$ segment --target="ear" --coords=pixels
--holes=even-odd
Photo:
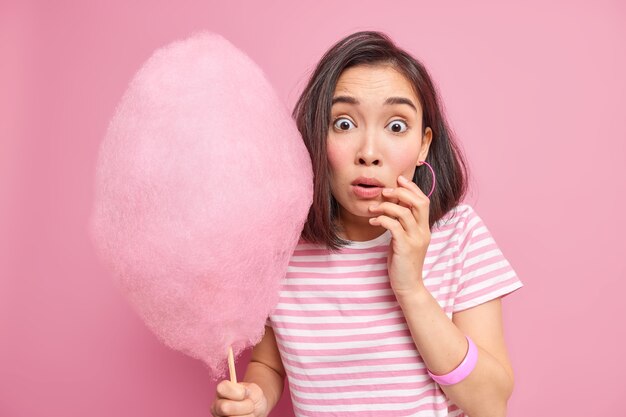
[[[419,156],[418,161],[422,161],[426,160],[431,142],[432,142],[432,135],[433,135],[432,131],[430,127],[427,127],[423,136],[422,139],[421,147]]]

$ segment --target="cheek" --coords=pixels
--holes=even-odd
[[[419,147],[415,147],[411,149],[405,149],[401,151],[398,150],[394,152],[390,159],[395,162],[393,162],[394,166],[399,173],[407,174],[408,175],[414,171],[416,167],[418,160],[419,151]],[[407,178],[411,178],[410,176]]]
[[[340,147],[333,145],[330,141],[327,144],[327,156],[330,167],[333,173],[337,172],[341,166],[346,164],[345,160],[346,156],[346,151]]]

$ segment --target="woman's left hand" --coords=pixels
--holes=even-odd
[[[422,274],[424,261],[431,237],[429,222],[429,207],[430,201],[414,182],[400,176],[398,180],[399,187],[388,190],[383,190],[383,196],[389,200],[376,205],[370,206],[369,212],[377,216],[370,219],[370,224],[379,225],[391,231],[392,237],[387,265],[391,286],[397,297],[423,288]]]

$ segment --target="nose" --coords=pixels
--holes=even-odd
[[[371,166],[369,165],[382,166],[382,156],[380,152],[379,146],[374,132],[366,132],[363,137],[359,147],[356,154],[356,163],[359,165]]]

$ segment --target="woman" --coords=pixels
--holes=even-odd
[[[336,43],[322,58],[295,107],[294,116],[312,158],[315,177],[313,206],[285,276],[278,306],[269,318],[264,338],[254,349],[243,383],[220,382],[211,412],[217,416],[267,416],[279,399],[287,375],[296,416],[504,416],[513,387],[513,374],[504,341],[500,298],[523,286],[473,207],[461,202],[467,187],[466,164],[447,126],[434,86],[424,66],[379,32],[357,32]]]

